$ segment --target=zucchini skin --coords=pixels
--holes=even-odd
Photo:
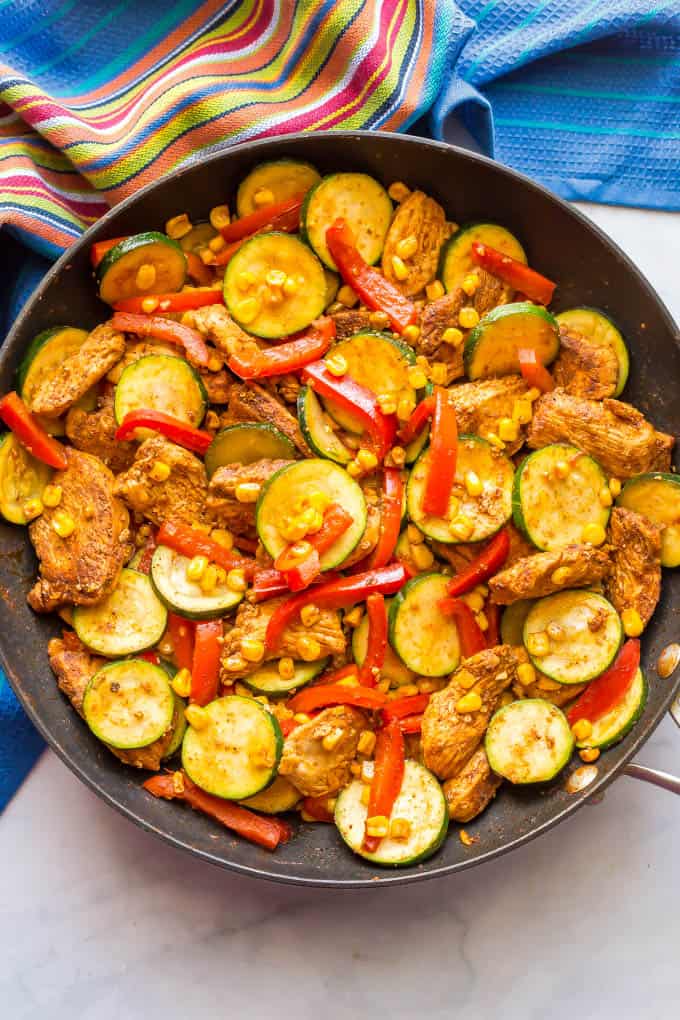
[[[647,472],[634,476],[625,483],[621,492],[615,501],[616,505],[640,513],[662,528],[661,544],[661,566],[672,569],[680,566],[680,518],[677,525],[670,524],[647,512],[635,499],[635,491],[642,485],[668,485],[673,487],[671,491],[677,490],[676,497],[680,505],[680,476],[671,472]],[[664,541],[666,529],[674,528],[676,552],[669,548],[670,544],[669,540]]]
[[[483,232],[485,228],[487,233],[501,231],[515,243],[515,250],[506,252],[512,257],[527,264],[527,257],[523,247],[515,236],[506,228],[501,225],[485,221],[474,221],[462,225],[442,246],[437,273],[437,278],[441,279],[447,291],[451,293],[452,286],[447,285],[448,265],[451,258],[462,258],[455,254],[462,242],[466,243],[467,236],[476,231],[480,236],[470,239],[470,248],[473,240],[477,239],[491,247],[499,247],[490,240],[485,241]],[[462,271],[462,275],[469,270],[466,266]],[[474,268],[471,259],[469,269]]]
[[[316,410],[310,405],[314,399],[318,405],[318,414],[322,416],[326,413],[321,406],[319,401],[310,386],[306,385],[299,391],[297,401],[298,422],[305,441],[312,451],[319,457],[330,460],[341,465],[345,465],[353,459],[353,455],[336,436],[335,443],[325,442],[311,419]]]
[[[600,740],[590,737],[586,740],[576,742],[577,748],[595,747],[602,751],[610,748],[616,745],[626,736],[639,720],[644,712],[648,697],[649,687],[646,675],[640,667],[639,671],[642,686],[641,695],[634,711],[626,721],[607,739]],[[593,733],[596,733],[597,721],[593,726]]]
[[[274,425],[264,422],[254,422],[250,423],[238,423],[227,426],[216,433],[211,444],[205,454],[204,461],[209,480],[219,467],[229,463],[240,463],[246,465],[265,458],[274,459],[295,459],[297,455],[296,449],[291,441]],[[220,453],[220,446],[230,438],[238,441],[239,435],[245,438],[247,432],[256,440],[259,434],[262,438],[263,443],[269,442],[270,448],[266,452],[255,449],[253,456],[224,458]]]
[[[574,748],[574,738],[565,715],[558,707],[542,699],[535,698],[515,701],[497,710],[490,722],[485,735],[484,744],[488,759],[493,771],[502,776],[515,785],[530,785],[547,783],[554,779],[568,763]],[[503,765],[495,743],[499,738],[496,732],[505,717],[519,713],[526,714],[538,710],[543,711],[548,717],[552,716],[555,721],[559,723],[564,742],[564,746],[560,755],[554,754],[554,760],[547,772],[530,775],[529,765],[524,758],[525,777],[520,778],[517,771],[509,770],[503,771]],[[532,736],[534,726],[527,735]],[[557,750],[553,744],[553,752]]]
[[[472,382],[496,374],[510,374],[519,373],[519,362],[507,371],[502,372],[494,371],[483,373],[476,367],[475,362],[482,344],[488,340],[489,330],[506,319],[517,316],[529,316],[543,321],[552,330],[554,341],[547,357],[542,359],[544,365],[548,365],[556,358],[559,351],[559,333],[557,321],[544,307],[527,302],[518,302],[499,306],[488,312],[470,332],[466,340],[463,355],[465,374]],[[536,346],[531,340],[527,340],[525,346]]]
[[[126,390],[131,390],[134,394],[134,383],[136,374],[149,366],[149,359],[155,359],[159,373],[165,368],[167,375],[180,373],[196,387],[196,412],[188,423],[197,429],[203,420],[208,406],[208,396],[200,374],[185,359],[166,354],[148,354],[131,363],[124,369],[116,386],[114,396],[114,413],[117,423],[121,424],[128,410],[147,408],[173,414],[174,417],[179,417],[177,406],[173,408],[152,406],[152,401],[141,400],[132,404],[127,409],[125,404]],[[168,388],[170,395],[174,391],[182,391],[180,384],[174,382]],[[183,388],[186,395],[186,382]]]

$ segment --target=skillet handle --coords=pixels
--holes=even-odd
[[[674,793],[680,794],[680,778],[659,770],[653,769],[633,762],[626,765],[622,770],[623,775],[645,781]],[[675,699],[669,711],[676,724],[680,727],[680,693]]]

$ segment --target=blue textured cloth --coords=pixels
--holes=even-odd
[[[467,0],[439,0],[449,7],[450,37],[435,44],[449,48],[450,74],[427,119],[418,122],[417,131],[446,139],[454,119],[460,120],[482,151],[540,181],[563,197],[673,210],[680,207],[680,0]],[[4,677],[0,673],[0,809],[4,806],[38,756],[43,743],[22,713]],[[0,299],[0,326],[3,336],[49,263],[22,245],[27,239],[17,232],[10,238],[4,230],[1,251],[5,288]],[[0,22],[0,54],[10,69],[13,62],[12,47],[5,45]],[[35,45],[48,46],[48,24],[35,38]],[[22,40],[21,59],[26,68],[26,40]],[[90,0],[88,7],[98,9],[98,0]],[[0,77],[0,100],[5,83]]]

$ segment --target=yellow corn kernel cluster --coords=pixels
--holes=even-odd
[[[321,613],[320,608],[312,603],[303,606],[300,612],[300,617],[301,621],[305,627],[311,627],[319,620]]]
[[[464,329],[472,329],[479,323],[479,315],[476,309],[472,306],[465,306],[460,310],[458,320],[460,326]]]
[[[582,718],[573,723],[572,730],[575,739],[578,741],[586,740],[592,733],[592,725],[589,720]]]
[[[477,273],[469,273],[464,278],[461,284],[461,286],[466,295],[473,296],[480,286],[480,279]]]
[[[186,698],[190,696],[192,684],[192,675],[188,669],[182,668],[176,673],[171,682],[171,685],[174,691],[179,697]]]
[[[402,337],[409,343],[415,343],[419,338],[421,334],[420,327],[414,324],[410,324],[402,331]]]
[[[246,590],[247,584],[243,569],[239,568],[233,568],[228,571],[226,578],[226,585],[233,591],[238,592],[242,592]]]
[[[388,189],[388,195],[395,202],[400,203],[406,200],[410,196],[411,191],[406,184],[400,181],[398,181],[391,184]]]
[[[243,482],[236,485],[235,490],[235,496],[237,501],[243,503],[253,503],[257,501],[260,493],[260,487],[259,483],[253,482]]]
[[[165,225],[165,231],[168,237],[174,240],[178,240],[188,234],[192,229],[192,224],[187,214],[183,213],[168,220]]]
[[[582,535],[583,542],[597,546],[603,544],[606,538],[606,533],[604,528],[601,524],[595,523],[590,523],[583,528]]]
[[[406,261],[414,256],[418,249],[418,241],[416,235],[409,235],[398,242],[397,243],[395,248],[397,256]]]
[[[377,399],[381,412],[386,415],[395,414],[397,409],[397,402],[396,395],[389,393],[382,393],[377,396]]]
[[[468,693],[460,698],[456,704],[456,712],[463,714],[478,712],[482,705],[482,700],[480,695],[474,691],[469,691]]]
[[[517,668],[517,675],[520,683],[524,686],[528,686],[534,683],[536,679],[536,672],[532,664],[527,662],[528,663],[521,663]]]
[[[428,379],[423,369],[417,366],[411,366],[407,371],[407,378],[410,386],[417,390],[426,386]]]
[[[264,644],[261,640],[253,638],[246,637],[241,640],[240,647],[240,651],[243,658],[252,663],[260,662],[264,658],[265,650]]]
[[[185,717],[188,723],[196,730],[202,730],[209,726],[211,722],[211,718],[206,709],[200,706],[191,704],[185,710]]]
[[[196,583],[200,581],[204,574],[208,566],[208,558],[202,555],[197,555],[192,558],[187,566],[185,571],[187,580]]]
[[[74,532],[76,525],[74,520],[68,512],[57,510],[52,518],[52,526],[55,532],[62,538],[67,538]]]
[[[621,612],[621,620],[625,634],[629,637],[638,637],[644,631],[644,623],[639,613],[636,609],[628,607]]]
[[[260,207],[273,204],[275,200],[274,192],[267,188],[261,188],[253,194],[253,201],[256,206]]]
[[[155,284],[157,275],[155,266],[150,263],[144,263],[139,266],[136,274],[135,281],[136,287],[141,290],[148,290]]]
[[[548,634],[542,631],[538,631],[527,636],[526,643],[526,647],[530,654],[539,657],[546,656],[550,650],[550,646]]]
[[[199,585],[204,594],[211,594],[219,584],[225,584],[227,573],[223,568],[213,564],[208,564],[205,571],[199,581]]]
[[[378,838],[383,838],[387,836],[389,832],[389,819],[383,815],[378,815],[367,818],[366,823],[366,834],[371,837]]]
[[[364,471],[371,471],[377,466],[378,462],[377,456],[371,451],[361,447],[357,452],[356,457],[357,462]]]
[[[445,290],[442,281],[436,280],[426,286],[426,294],[428,301],[434,301],[444,296]]]
[[[321,657],[321,644],[314,638],[304,635],[299,640],[298,645],[301,658],[305,661],[313,661]]]
[[[211,225],[216,231],[230,224],[230,215],[228,206],[225,203],[214,207],[210,210],[209,219]]]

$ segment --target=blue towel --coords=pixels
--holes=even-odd
[[[454,119],[461,121],[482,151],[540,181],[565,198],[680,210],[680,0],[458,0],[410,0],[414,19],[436,4],[439,32],[446,26],[445,38],[435,37],[429,73],[438,75],[423,91],[423,105],[405,116],[404,129],[419,115],[415,130],[445,139]],[[94,25],[105,22],[106,3],[92,0],[75,5],[41,4],[40,32],[29,24],[18,34],[15,26],[32,12],[19,0],[12,4],[12,39],[7,34],[10,14],[4,3],[0,44],[0,162],[11,143],[11,109],[30,122],[30,107],[24,116],[16,96],[17,79],[30,80],[32,67],[38,77],[47,53],[60,53],[65,45],[59,11],[76,11]],[[21,711],[5,679],[0,674],[0,809],[6,804],[39,754],[43,743]],[[0,302],[0,328],[4,334],[49,263],[34,251],[52,251],[14,223],[3,229],[2,261],[5,286]],[[39,83],[55,96],[74,94],[74,64],[50,60],[47,79]],[[0,223],[12,223],[13,198],[0,185]],[[381,118],[370,117],[366,125],[381,128]],[[233,2],[225,6],[225,17],[236,9]],[[114,62],[118,55],[105,50],[105,58]],[[448,63],[440,58],[444,48]]]

